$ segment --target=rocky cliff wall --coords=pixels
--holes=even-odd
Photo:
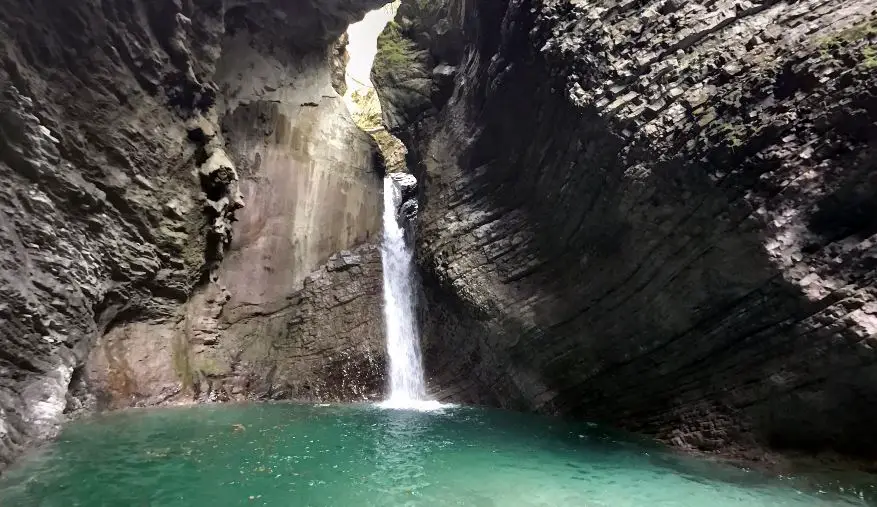
[[[384,2],[376,0],[337,1],[277,0],[242,2],[213,0],[95,1],[0,1],[0,175],[5,183],[0,192],[0,467],[29,441],[53,433],[64,411],[76,411],[94,400],[111,407],[174,401],[251,397],[361,398],[375,391],[382,360],[377,347],[380,324],[378,257],[372,241],[379,222],[380,185],[370,140],[353,126],[329,82],[333,45],[349,23]],[[362,375],[349,382],[339,375],[354,368]]]
[[[340,97],[331,86],[331,62],[327,60],[326,46],[272,49],[284,37],[265,29],[255,36],[248,31],[227,33],[214,77],[225,114],[221,126],[227,149],[237,169],[241,194],[255,196],[236,215],[231,241],[223,260],[212,273],[213,281],[174,320],[123,326],[98,341],[89,370],[89,378],[112,407],[186,399],[223,400],[259,397],[337,400],[374,396],[381,388],[383,350],[381,324],[379,255],[373,246],[352,257],[356,269],[348,274],[324,265],[335,252],[378,239],[380,230],[381,178],[375,166],[376,154],[371,139],[354,125]],[[340,381],[342,370],[367,371],[367,376],[352,374],[344,380],[363,392],[343,391]],[[136,367],[140,362],[155,365],[149,368]]]
[[[374,74],[389,125],[406,144],[421,187],[418,257],[425,278],[427,304],[423,314],[427,366],[444,397],[598,420],[653,434],[678,446],[755,457],[765,447],[839,451],[868,457],[877,454],[873,428],[877,422],[877,304],[875,300],[877,133],[877,5],[872,1],[727,2],[510,0],[423,2],[405,1],[394,24],[384,34]]]

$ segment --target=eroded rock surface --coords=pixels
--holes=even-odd
[[[379,61],[405,64],[376,66],[374,75],[390,127],[407,145],[421,189],[418,253],[429,302],[424,312],[427,367],[446,397],[599,420],[654,434],[678,446],[743,455],[766,446],[835,451],[866,456],[877,455],[877,378],[875,274],[877,258],[875,178],[877,171],[877,4],[872,1],[735,2],[500,0],[469,2],[452,0],[428,4],[406,1],[384,36]]]
[[[343,249],[377,240],[380,231],[381,179],[374,166],[375,152],[371,139],[353,124],[340,97],[330,85],[334,69],[326,56],[326,46],[303,47],[300,54],[270,49],[272,41],[283,39],[264,24],[258,36],[248,31],[228,33],[215,77],[226,111],[222,127],[241,179],[240,186],[243,195],[259,196],[236,214],[232,241],[224,261],[212,273],[215,282],[194,297],[176,322],[139,323],[102,339],[95,349],[94,371],[90,375],[111,406],[152,404],[171,399],[225,400],[252,397],[333,400],[369,398],[381,391],[383,352],[380,310],[380,272],[376,248],[369,246],[349,273],[328,257]],[[157,369],[131,366],[142,361],[163,366],[160,380],[153,378]],[[158,349],[152,336],[162,336]]]
[[[382,359],[373,353],[381,307],[370,308],[380,276],[371,242],[379,224],[380,184],[371,141],[354,127],[330,81],[333,45],[348,24],[384,2],[378,0],[225,2],[217,0],[81,1],[36,0],[0,2],[0,175],[5,183],[0,190],[0,468],[29,441],[52,434],[64,413],[94,406],[93,391],[102,404],[112,406],[243,396],[361,398],[373,392]],[[333,253],[352,249],[361,264],[329,270]],[[339,379],[345,368],[360,368],[348,385]]]
[[[331,256],[325,264],[306,276],[303,283],[280,298],[259,304],[235,307],[224,305],[216,284],[194,296],[179,319],[164,323],[135,323],[117,328],[103,336],[93,351],[88,365],[92,388],[99,394],[102,405],[112,408],[153,405],[169,401],[237,401],[249,399],[295,399],[305,401],[360,401],[376,399],[383,389],[384,361],[383,324],[381,318],[381,269],[379,248],[367,244]]]
[[[417,187],[417,180],[413,175],[406,173],[394,173],[389,176],[399,190],[400,197],[397,212],[397,220],[401,223],[413,225],[417,215],[418,207],[417,196],[418,192]]]

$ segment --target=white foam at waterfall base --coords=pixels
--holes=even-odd
[[[444,403],[434,400],[395,400],[391,398],[377,404],[378,407],[386,409],[397,410],[406,410],[424,412],[433,412],[455,407],[458,405]]]
[[[397,211],[402,199],[401,190],[390,175],[384,182],[383,238],[382,251],[384,309],[389,369],[389,398],[377,405],[384,408],[427,411],[442,409],[448,406],[427,397],[421,356],[419,331],[416,319],[416,296],[412,249],[406,242],[403,228],[397,219]]]

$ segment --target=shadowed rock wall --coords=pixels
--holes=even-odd
[[[875,176],[877,169],[876,3],[870,1],[733,3],[494,0],[483,2],[402,3],[395,25],[386,30],[373,77],[386,108],[385,121],[406,144],[421,187],[418,259],[424,273],[427,303],[423,318],[427,366],[443,397],[598,420],[653,434],[678,446],[743,455],[766,446],[838,451],[865,456],[876,455],[877,381],[875,274]]]

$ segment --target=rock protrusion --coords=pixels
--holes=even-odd
[[[405,127],[437,112],[449,100],[453,87],[453,79],[462,56],[464,44],[461,27],[456,17],[459,13],[455,5],[445,0],[431,2],[404,2],[400,5],[394,20],[389,23],[378,39],[378,49],[371,75],[380,99],[384,123],[392,134],[398,137],[405,134]]]
[[[232,225],[235,220],[235,212],[244,207],[244,200],[239,188],[239,178],[235,167],[223,147],[222,138],[217,135],[216,126],[201,115],[193,121],[189,131],[189,139],[197,145],[196,172],[202,188],[205,204],[204,209],[210,224],[207,235],[207,248],[205,255],[208,270],[215,269],[232,240]]]
[[[392,173],[387,176],[392,179],[394,185],[398,190],[400,196],[397,204],[396,215],[396,219],[405,228],[406,237],[409,241],[413,241],[413,238],[419,206],[418,201],[418,184],[417,180],[413,175],[406,173]]]
[[[347,91],[346,73],[348,64],[350,59],[350,55],[348,51],[349,39],[349,34],[345,31],[331,47],[332,71],[332,86],[339,95],[344,96]]]

